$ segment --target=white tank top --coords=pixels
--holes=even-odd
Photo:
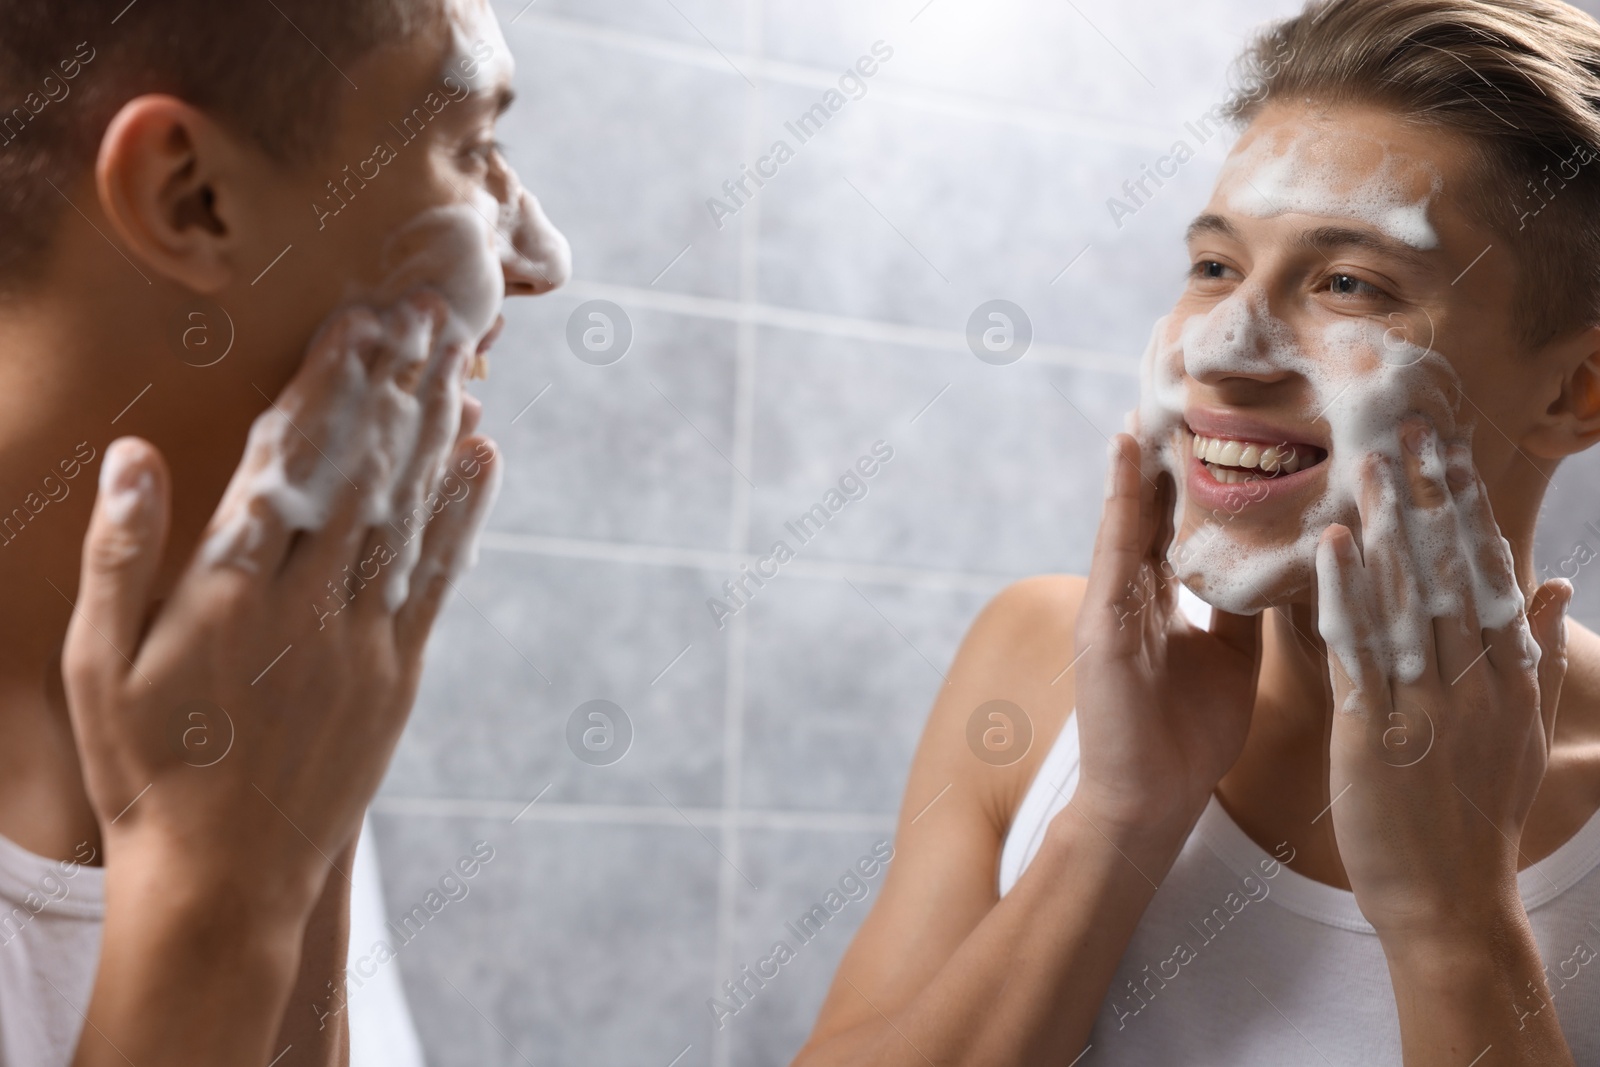
[[[105,906],[105,869],[45,859],[0,836],[0,1067],[64,1067],[71,1062],[87,1010],[98,965]],[[422,1067],[422,1054],[395,964],[391,962],[359,996],[349,997],[350,1067]],[[352,874],[351,961],[383,935],[383,899],[370,827],[363,827]]]
[[[1379,939],[1361,914],[1352,893],[1311,880],[1289,869],[1248,837],[1213,796],[1134,932],[1089,1037],[1090,1048],[1076,1067],[1142,1067],[1181,1064],[1191,1067],[1280,1067],[1286,1063],[1365,1067],[1402,1063],[1399,1025],[1388,970]],[[1522,1015],[1555,1010],[1577,1064],[1600,1064],[1600,816],[1599,812],[1554,853],[1518,874],[1519,889],[1542,955],[1552,996],[1544,1006],[1529,993],[1507,1008]],[[1047,822],[1068,803],[1078,781],[1079,745],[1076,715],[1072,713],[1040,768],[1005,838],[999,870],[999,892],[1007,894],[1038,851]]]

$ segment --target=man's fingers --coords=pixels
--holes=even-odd
[[[1086,600],[1103,617],[1100,621],[1117,633],[1128,629],[1127,619],[1138,611],[1153,591],[1140,586],[1149,545],[1146,540],[1152,530],[1144,511],[1154,502],[1140,475],[1140,448],[1130,435],[1120,434],[1114,436],[1108,458],[1107,495],[1092,557]]]
[[[1431,612],[1415,571],[1413,541],[1414,523],[1403,495],[1410,491],[1400,483],[1401,473],[1381,454],[1366,456],[1359,508],[1363,534],[1362,557],[1372,626],[1382,626],[1396,682],[1410,682],[1424,677],[1437,664]]]
[[[1317,548],[1318,629],[1330,652],[1330,672],[1336,710],[1346,710],[1350,692],[1357,692],[1364,706],[1372,712],[1387,704],[1388,682],[1385,672],[1373,654],[1374,624],[1368,578],[1348,527],[1336,524],[1325,530]]]
[[[413,394],[419,387],[428,392],[427,382],[449,357],[433,345],[438,320],[420,295],[389,310],[381,319],[384,333],[373,341],[360,387],[346,396],[344,406],[330,415],[340,423],[334,436],[348,443],[336,463],[343,476],[331,484],[328,510],[322,521],[297,543],[283,572],[284,583],[298,592],[310,588],[314,597],[325,597],[331,580],[336,598],[364,591],[363,600],[385,600],[381,591],[365,592],[366,580],[354,572],[372,571],[373,529],[383,536],[391,523],[392,499],[415,474],[408,469],[420,433],[425,433],[425,398]],[[385,559],[385,573],[393,569]]]
[[[353,308],[336,316],[311,344],[304,363],[289,384],[252,425],[244,456],[203,538],[200,557],[204,563],[267,576],[277,574],[297,531],[320,529],[327,521],[340,488],[353,489],[355,461],[345,455],[342,439],[352,431],[349,407],[366,391],[365,357],[378,342],[382,327],[369,309]]]
[[[1462,536],[1468,517],[1460,512],[1448,483],[1446,454],[1432,426],[1420,420],[1412,420],[1402,430],[1404,461],[1409,505],[1401,508],[1401,523],[1407,535],[1408,554],[1402,565],[1413,575],[1411,586],[1431,635],[1435,653],[1434,676],[1448,684],[1482,656],[1483,646],[1470,566],[1462,551]]]
[[[379,582],[381,599],[388,611],[396,611],[408,599],[411,574],[421,556],[422,539],[416,536],[441,500],[447,502],[461,483],[455,471],[447,467],[447,460],[457,442],[465,372],[473,352],[464,346],[450,346],[432,361],[418,387],[417,400],[421,407],[418,429],[393,484],[385,529],[377,531],[389,538],[397,556],[383,571]]]
[[[110,445],[103,460],[97,498],[83,550],[76,608],[62,659],[68,684],[87,682],[115,686],[133,670],[166,540],[170,508],[170,479],[161,455],[151,444],[135,438],[121,438]]]
[[[1540,701],[1540,710],[1548,751],[1553,744],[1558,705],[1567,667],[1567,646],[1566,617],[1573,595],[1573,585],[1564,579],[1555,579],[1541,585],[1532,599],[1527,622],[1541,653],[1537,671]]]
[[[476,435],[465,440],[451,458],[450,471],[461,478],[464,494],[445,498],[445,504],[422,533],[422,553],[410,579],[409,597],[396,618],[396,639],[403,656],[419,657],[435,618],[453,583],[476,563],[479,539],[499,489],[502,473],[498,450],[489,439]]]

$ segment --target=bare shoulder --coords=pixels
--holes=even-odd
[[[997,832],[1002,834],[1073,707],[1073,671],[1075,625],[1086,582],[1081,576],[1045,575],[1017,581],[997,594],[972,623],[952,666],[949,681],[931,713],[923,745],[933,745],[960,765],[946,768],[953,779],[962,778],[981,798]]]
[[[1021,799],[1072,707],[1072,663],[1075,622],[1084,587],[1082,578],[1043,575],[1015,583],[997,594],[970,626],[927,721],[907,778],[890,865],[879,896],[848,949],[815,1026],[809,1048],[909,1002],[951,957],[999,900],[996,872],[1006,830]],[[1001,719],[988,718],[997,704]]]

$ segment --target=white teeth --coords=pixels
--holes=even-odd
[[[1271,474],[1291,474],[1297,472],[1308,460],[1290,444],[1270,445],[1194,435],[1191,447],[1193,455],[1208,465],[1219,482],[1234,484],[1257,476],[1241,470],[1229,471],[1218,468],[1244,468]]]

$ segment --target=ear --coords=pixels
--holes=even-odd
[[[1532,454],[1551,459],[1561,459],[1586,449],[1600,440],[1600,326],[1592,326],[1553,343],[1541,356],[1555,370],[1557,394],[1524,442],[1524,447]]]
[[[126,103],[111,121],[102,139],[96,165],[96,182],[101,208],[131,253],[157,272],[198,293],[214,293],[226,287],[233,278],[238,235],[228,216],[232,200],[226,179],[239,157],[231,137],[204,113],[176,97],[145,94]]]

